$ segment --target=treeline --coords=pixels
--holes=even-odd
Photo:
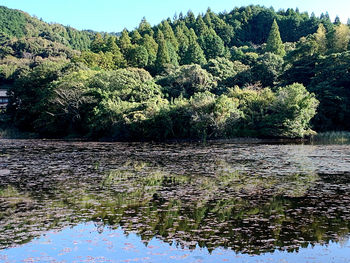
[[[56,42],[71,48],[79,50],[88,50],[92,39],[93,39],[94,35],[93,31],[80,31],[68,26],[63,26],[57,23],[49,24],[24,12],[0,6],[0,32],[11,38],[38,38],[42,38],[52,42]]]
[[[88,50],[73,50],[72,46],[60,44],[52,39],[33,37],[14,38],[3,30],[0,39],[0,80],[10,86],[11,99],[7,112],[10,122],[24,130],[37,132],[43,136],[87,136],[91,138],[109,137],[121,140],[161,140],[177,138],[224,138],[240,136],[277,137],[303,137],[313,133],[311,127],[317,131],[330,130],[349,130],[350,70],[349,26],[340,23],[338,18],[332,23],[327,14],[317,17],[291,9],[276,12],[272,9],[258,6],[234,8],[230,13],[215,14],[210,9],[196,17],[190,10],[186,15],[181,14],[152,27],[144,18],[137,28],[130,32],[125,29],[120,35],[95,33]]]

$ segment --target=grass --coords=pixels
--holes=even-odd
[[[346,131],[331,131],[329,132],[325,132],[319,133],[311,138],[312,141],[325,141],[339,143],[345,143],[350,142],[350,132]]]
[[[37,137],[34,134],[20,131],[16,128],[1,128],[0,126],[0,139],[32,139]]]

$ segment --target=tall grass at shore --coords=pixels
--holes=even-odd
[[[311,138],[312,141],[317,141],[315,142],[321,141],[325,141],[339,143],[343,143],[350,142],[350,132],[346,131],[332,131],[328,132],[325,132],[319,133]]]

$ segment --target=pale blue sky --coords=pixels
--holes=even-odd
[[[12,8],[23,10],[42,19],[47,22],[57,22],[65,25],[69,25],[78,29],[90,29],[98,31],[117,32],[121,31],[125,27],[129,29],[136,28],[144,15],[148,21],[153,25],[158,23],[164,19],[182,11],[185,15],[190,8],[196,14],[205,12],[209,6],[214,12],[230,11],[235,7],[245,6],[251,4],[258,4],[268,7],[272,6],[277,10],[281,8],[285,9],[289,7],[294,8],[298,7],[302,11],[314,12],[317,16],[324,12],[328,11],[333,20],[337,14],[345,24],[348,17],[350,17],[350,0],[336,0],[332,1],[316,0],[296,0],[292,1],[262,0],[258,1],[252,0],[174,0],[170,1],[164,0],[59,0],[0,0],[0,4]]]

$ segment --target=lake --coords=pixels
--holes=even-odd
[[[73,142],[34,140],[0,140],[0,262],[264,262],[350,262],[350,144],[292,144],[261,141],[190,143],[117,143]]]

